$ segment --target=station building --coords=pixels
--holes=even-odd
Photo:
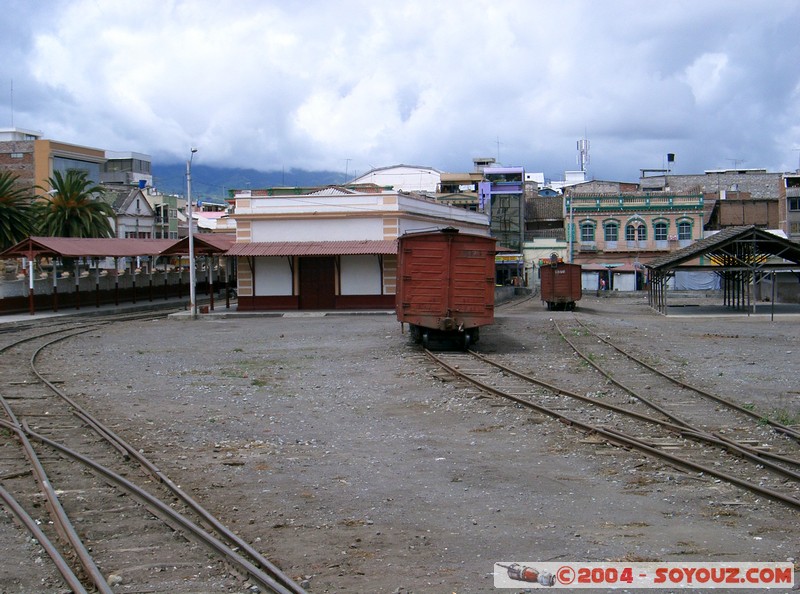
[[[234,191],[235,202],[236,242],[226,254],[236,258],[239,311],[276,310],[393,309],[397,277],[397,238],[405,232],[453,227],[467,233],[490,235],[487,215],[440,203],[422,196],[368,184],[364,185],[332,186],[300,194],[276,195],[275,191],[259,190]]]

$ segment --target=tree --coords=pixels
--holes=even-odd
[[[103,193],[103,188],[89,180],[85,172],[70,170],[64,176],[59,170],[48,180],[52,189],[38,188],[46,192],[35,204],[35,230],[38,234],[55,237],[73,237],[90,238],[113,237],[114,231],[110,220],[115,216],[111,206],[96,197]]]
[[[18,176],[8,171],[2,171],[0,175],[0,249],[5,249],[12,246],[27,237],[31,230],[30,205],[33,194],[18,184]]]

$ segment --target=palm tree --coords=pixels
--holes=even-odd
[[[59,170],[48,180],[52,190],[41,189],[47,193],[35,203],[35,231],[42,235],[56,237],[76,237],[89,238],[114,237],[114,232],[110,219],[114,217],[112,206],[95,197],[103,192],[103,188],[89,180],[85,172],[70,170],[64,176]]]
[[[33,195],[18,184],[18,176],[8,171],[2,171],[0,175],[0,251],[10,247],[27,237],[31,232],[30,204]]]

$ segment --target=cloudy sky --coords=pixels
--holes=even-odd
[[[584,136],[590,140],[590,178],[636,181],[642,168],[665,168],[667,153],[675,153],[674,173],[736,167],[796,170],[800,159],[800,3],[795,0],[297,0],[1,0],[0,41],[3,56],[0,86],[0,126],[38,130],[47,138],[110,150],[145,152],[161,163],[183,162],[197,146],[196,163],[267,170],[318,169],[356,173],[400,163],[431,166],[444,171],[469,171],[474,157],[493,157],[506,166],[521,165],[555,180],[578,168],[576,142]]]

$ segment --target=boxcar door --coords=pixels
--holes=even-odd
[[[299,309],[335,309],[335,263],[333,257],[304,257],[299,259]]]

